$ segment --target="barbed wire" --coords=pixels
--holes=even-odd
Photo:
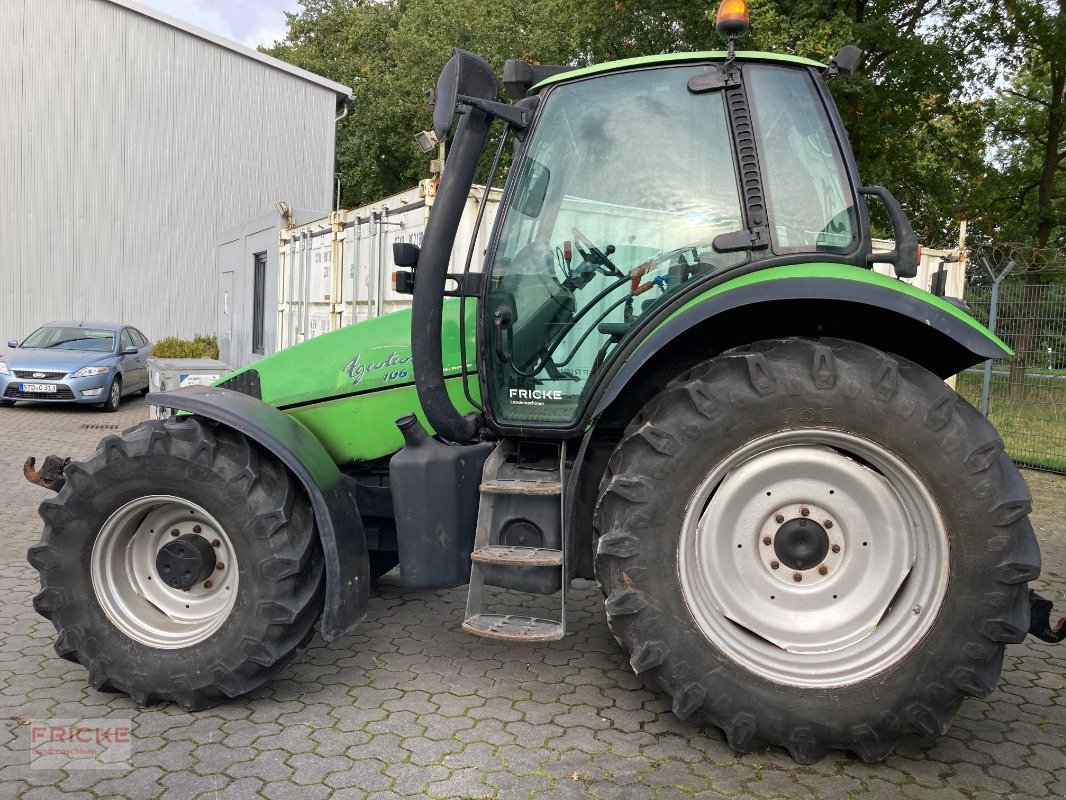
[[[1039,273],[1058,280],[1060,276],[1066,274],[1066,247],[1048,247],[1040,248],[1029,244],[1009,242],[994,242],[981,244],[967,249],[966,277],[968,281],[982,282],[990,279],[986,269],[991,269],[994,274],[998,275],[1006,269],[1008,264],[1013,264],[1010,274],[1010,279],[1018,279],[1029,273]]]

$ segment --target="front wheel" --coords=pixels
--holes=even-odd
[[[791,340],[762,343],[709,360],[666,388],[632,423],[611,459],[597,508],[597,577],[605,593],[610,628],[630,653],[632,669],[668,693],[679,718],[701,714],[741,752],[769,744],[785,747],[798,762],[815,762],[830,748],[852,750],[866,760],[882,760],[904,735],[942,736],[965,695],[986,696],[998,679],[1005,643],[1021,641],[1029,627],[1026,582],[1039,574],[1039,554],[1028,515],[1029,493],[992,426],[934,375],[908,362],[852,342]]]
[[[29,549],[28,560],[41,574],[41,591],[34,599],[34,608],[56,625],[58,655],[87,667],[93,688],[126,692],[143,706],[170,699],[189,709],[200,709],[257,688],[278,672],[310,637],[321,609],[324,578],[322,555],[308,499],[281,463],[236,432],[192,417],[145,423],[120,436],[106,436],[89,461],[72,463],[63,471],[66,482],[58,495],[40,505],[45,528],[41,541]]]
[[[107,399],[100,406],[101,410],[105,412],[116,412],[120,406],[122,389],[121,378],[116,375],[113,379],[108,389]]]

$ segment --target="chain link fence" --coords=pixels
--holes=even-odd
[[[1015,351],[1015,356],[970,369],[958,376],[956,388],[969,402],[982,409],[1001,433],[1010,456],[1019,464],[1066,474],[1066,249],[1044,249],[998,244],[969,251],[964,299],[977,320],[989,326]]]

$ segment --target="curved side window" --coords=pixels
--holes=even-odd
[[[825,111],[812,83],[813,78],[805,71],[753,64],[744,66],[744,78],[754,119],[768,209],[773,250],[780,254],[803,252],[849,252],[854,248],[858,229],[855,202],[838,146]]]

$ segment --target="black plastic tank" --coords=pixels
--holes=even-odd
[[[404,447],[391,458],[389,466],[402,583],[410,588],[443,588],[461,585],[469,582],[479,502],[479,490],[485,461],[495,444],[448,445],[431,438],[413,413],[398,419],[396,423],[405,440]]]

